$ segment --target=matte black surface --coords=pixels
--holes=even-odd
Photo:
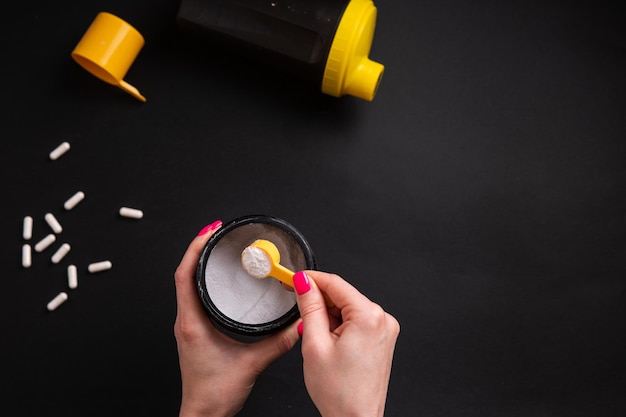
[[[335,99],[231,57],[221,59],[195,43],[185,43],[176,26],[177,1],[106,1],[11,2],[4,6],[1,32],[3,91],[1,174],[3,187],[2,252],[2,416],[176,415],[181,393],[173,326],[175,315],[174,271],[189,241],[208,223],[260,212],[279,217],[299,228],[314,249],[320,269],[337,272],[400,319],[401,327],[387,405],[387,416],[626,416],[626,22],[616,3],[411,1],[381,0],[372,58],[385,64],[387,71],[373,103],[350,98]],[[132,23],[146,37],[146,44],[126,78],[149,100],[143,104],[82,70],[69,55],[96,14],[104,9]],[[317,416],[304,388],[298,347],[271,366],[258,382],[241,416]],[[60,266],[49,263],[53,248],[34,256],[34,267],[25,271],[20,264],[22,217],[35,216],[35,242],[48,232],[42,216],[52,210],[65,228],[56,245],[68,241],[73,249]],[[70,261],[79,265],[79,286],[56,312],[47,313],[45,304],[66,286],[65,267]],[[118,218],[117,210],[123,205],[144,209],[145,217],[139,221]],[[89,276],[85,265],[104,258],[112,260],[113,270]],[[58,161],[48,161],[47,154],[65,139],[73,148]],[[87,198],[71,212],[64,212],[62,203],[80,189]]]

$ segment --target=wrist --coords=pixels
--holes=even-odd
[[[238,411],[231,408],[226,409],[221,407],[208,404],[204,401],[191,401],[183,398],[180,409],[179,417],[232,417],[236,415]]]
[[[236,413],[220,412],[216,410],[205,410],[199,409],[182,405],[181,406],[179,414],[179,417],[232,417],[236,415]]]
[[[343,404],[340,401],[334,406],[323,410],[318,407],[321,417],[384,417],[385,408],[384,404],[376,406],[377,405],[367,406],[354,406]],[[341,404],[338,407],[337,404]]]

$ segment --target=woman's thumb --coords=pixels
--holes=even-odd
[[[329,319],[324,296],[315,283],[304,271],[299,271],[293,275],[294,288],[297,295],[297,301],[303,324],[303,338],[308,334],[314,334],[317,341],[329,334]]]

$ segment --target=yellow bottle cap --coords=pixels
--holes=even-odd
[[[118,17],[106,12],[100,12],[91,24],[71,54],[72,58],[87,71],[102,80],[110,84],[115,85],[144,103],[147,99],[141,95],[137,89],[123,80],[124,77],[144,44],[144,38],[134,27]]]
[[[322,83],[322,92],[337,97],[345,95],[351,95],[369,101],[373,100],[384,71],[384,66],[368,58],[373,38],[377,13],[377,9],[371,0],[352,0],[347,6],[339,23],[328,57]]]

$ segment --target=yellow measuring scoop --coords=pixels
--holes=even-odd
[[[242,265],[248,274],[255,278],[264,279],[262,278],[272,277],[289,286],[294,288],[293,279],[294,272],[280,264],[280,253],[277,247],[271,242],[263,239],[260,239],[255,241],[242,251],[241,259]],[[325,293],[324,296],[327,307],[332,307],[335,305]]]
[[[124,77],[144,44],[144,38],[135,28],[115,15],[105,12],[100,12],[91,24],[71,54],[72,58],[87,71],[98,78],[110,84],[115,85],[144,103],[146,99],[137,89],[123,80]]]
[[[243,250],[241,257],[242,265],[246,272],[255,278],[263,279],[270,276],[293,288],[293,280],[294,272],[285,267],[280,264],[280,253],[276,246],[270,241],[260,239],[255,241]]]

